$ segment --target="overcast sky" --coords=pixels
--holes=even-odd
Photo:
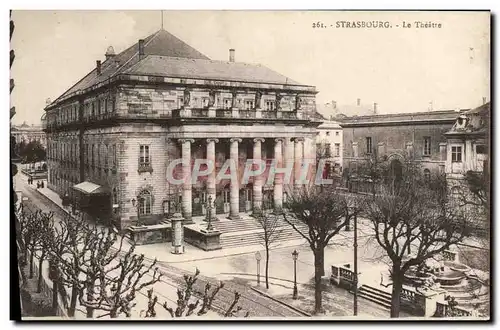
[[[431,100],[435,109],[450,109],[474,107],[480,105],[483,96],[489,97],[490,48],[489,13],[473,12],[319,12],[298,12],[164,11],[164,28],[212,59],[227,60],[229,48],[236,48],[236,61],[262,64],[300,83],[317,86],[317,104],[336,100],[338,104],[354,104],[359,97],[366,104],[378,103],[379,113],[426,111]],[[56,98],[94,68],[96,59],[104,60],[105,49],[111,44],[117,53],[159,29],[161,25],[161,11],[14,11],[12,17],[16,25],[12,43],[16,58],[11,73],[17,84],[12,94],[11,105],[16,106],[16,114],[12,121],[17,124],[25,122],[38,124],[47,98]],[[376,20],[389,21],[393,28],[379,29],[342,29],[331,27],[344,20]],[[416,29],[414,20],[431,21],[442,24],[442,28]],[[321,29],[311,28],[314,22],[322,22],[328,27]],[[402,28],[403,21],[411,23],[413,28]]]

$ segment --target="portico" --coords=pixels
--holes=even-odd
[[[172,139],[179,149],[182,160],[181,172],[183,180],[181,185],[170,183],[171,196],[175,198],[176,192],[180,192],[179,196],[181,201],[183,218],[190,222],[193,215],[198,216],[206,214],[206,203],[210,195],[216,206],[211,210],[213,219],[218,214],[227,214],[228,219],[239,220],[241,212],[254,212],[264,208],[281,208],[283,204],[283,193],[298,186],[292,184],[294,179],[298,175],[293,173],[286,175],[284,169],[288,167],[291,171],[294,165],[301,166],[304,156],[304,138],[298,138],[284,135],[267,137],[256,137],[252,134],[245,133],[237,137],[184,138]],[[214,170],[205,175],[195,178],[193,176],[197,169],[201,173],[211,168],[210,161],[213,165]],[[236,175],[231,175],[233,170]]]

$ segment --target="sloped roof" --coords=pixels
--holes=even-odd
[[[104,81],[111,77],[123,72],[135,64],[140,61],[138,51],[138,41],[136,43],[112,58],[103,62],[101,69],[101,74],[97,76],[97,72],[95,68],[51,104],[54,104],[68,95],[80,90],[82,90]],[[208,60],[209,58],[165,30],[160,30],[144,39],[144,55],[151,55],[171,56],[198,59],[203,59]]]
[[[55,105],[60,101],[78,91],[86,89],[120,74],[169,76],[174,77],[230,80],[248,82],[258,82],[297,85],[302,85],[264,66],[237,62],[214,61],[165,30],[160,30],[144,39],[144,56],[139,57],[138,50],[138,42],[115,56],[103,62],[101,66],[101,72],[99,76],[95,68],[48,106]]]
[[[150,55],[145,58],[124,72],[126,74],[149,75],[157,76],[166,75],[170,77],[179,77],[205,79],[227,80],[253,82],[259,82],[283,84],[300,85],[300,84],[264,66],[235,62],[218,61],[212,60]]]
[[[324,104],[318,105],[318,111],[327,118],[331,117],[335,118],[342,115],[349,117],[354,116],[358,116],[373,115],[373,106],[364,104],[357,105],[349,104],[339,104],[334,108],[331,103]]]

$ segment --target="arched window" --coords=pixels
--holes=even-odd
[[[428,181],[426,182],[430,181],[431,173],[430,175],[430,170],[428,169],[424,169],[423,174],[424,172],[424,177],[425,181]]]
[[[147,215],[151,214],[152,206],[152,197],[150,192],[146,190],[140,194],[139,205],[139,213],[142,215]]]

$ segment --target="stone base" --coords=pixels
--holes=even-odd
[[[184,241],[206,251],[218,250],[222,248],[220,244],[220,237],[221,233],[217,230],[208,231],[205,229],[194,228],[197,226],[193,226],[189,227],[184,227]]]
[[[230,215],[226,218],[232,220],[237,220],[241,219],[241,216],[239,215]]]
[[[127,231],[131,240],[137,245],[141,245],[158,243],[169,242],[171,241],[171,225],[163,223],[163,224],[154,225],[146,226],[131,226],[127,228]]]
[[[183,254],[184,252],[184,246],[174,246],[171,252],[173,254]]]
[[[212,217],[211,220],[211,222],[218,222],[221,220],[217,217]],[[207,222],[208,224],[208,220],[205,218],[204,217],[203,222]]]

